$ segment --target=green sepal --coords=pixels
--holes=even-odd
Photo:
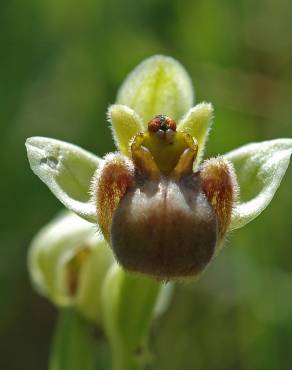
[[[84,150],[77,146],[61,141],[49,138],[39,137],[32,137],[27,139],[26,144],[28,158],[32,170],[49,188],[58,199],[69,209],[88,221],[97,223],[95,205],[91,202],[90,195],[90,187],[91,181],[96,170],[100,165],[101,159],[87,151]]]
[[[292,149],[292,139],[276,139],[257,143],[253,143],[243,146],[224,155],[226,159],[233,163],[235,170],[240,191],[239,201],[235,206],[230,226],[230,230],[242,227],[255,218],[268,206],[275,194],[289,165]]]

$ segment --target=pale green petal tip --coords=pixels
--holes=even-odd
[[[164,114],[168,115],[174,119],[179,120],[185,112],[191,108],[194,102],[194,93],[191,79],[183,66],[177,61],[171,57],[160,55],[155,55],[145,60],[136,67],[128,76],[123,83],[117,95],[117,103],[127,105],[133,109],[143,118],[146,123],[155,116],[159,114]]]
[[[230,226],[230,230],[242,227],[258,216],[269,204],[273,198],[284,176],[289,164],[292,151],[292,139],[277,139],[258,143],[252,143],[239,148],[227,153],[224,157],[228,160],[233,163],[235,169],[240,190],[240,199],[234,210]]]
[[[214,115],[214,111],[213,107],[211,103],[202,102],[198,104],[194,107],[189,110],[179,123],[178,130],[186,132],[195,137],[198,143],[198,152],[196,161],[195,166],[199,163],[203,155],[206,142],[207,141],[209,132],[213,122]]]
[[[143,121],[135,111],[127,106],[119,104],[114,104],[109,107],[108,112],[108,118],[111,124],[112,131],[113,135],[116,145],[120,152],[130,157],[129,147],[129,143],[134,136],[139,133],[143,131]]]
[[[61,141],[49,138],[41,137],[31,137],[26,140],[26,144],[28,158],[32,171],[46,184],[53,193],[66,207],[85,219],[96,224],[96,212],[95,207],[90,200],[90,186],[91,180],[96,170],[101,163],[101,159],[87,151],[77,146]]]

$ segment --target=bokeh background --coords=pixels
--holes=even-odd
[[[63,207],[29,169],[24,147],[25,138],[34,135],[47,136],[75,143],[100,155],[113,150],[113,142],[105,117],[107,106],[114,102],[117,89],[127,73],[144,58],[157,53],[172,55],[183,63],[193,78],[198,101],[206,100],[214,103],[216,118],[208,146],[208,155],[223,153],[247,142],[292,136],[292,2],[288,0],[224,0],[217,2],[206,0],[125,0],[121,2],[110,0],[24,0],[2,0],[0,4],[0,153],[1,166],[0,269],[0,368],[4,370],[46,370],[50,342],[57,313],[49,302],[37,295],[30,286],[26,264],[27,249],[32,236]],[[291,165],[273,201],[258,219],[229,237],[228,245],[197,284],[179,286],[168,313],[153,326],[152,347],[157,361],[156,370],[221,370],[257,369],[274,370],[292,368],[292,198],[291,194],[292,170]]]

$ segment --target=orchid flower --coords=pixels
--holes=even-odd
[[[137,368],[129,364],[129,358],[144,338],[161,285],[160,281],[184,280],[199,276],[224,244],[226,236],[232,230],[244,226],[260,214],[270,203],[288,167],[292,150],[292,139],[287,138],[248,144],[225,154],[203,160],[205,147],[214,119],[213,105],[204,101],[194,106],[194,93],[190,77],[182,65],[171,57],[156,55],[144,61],[130,73],[118,91],[116,103],[109,107],[107,116],[118,152],[107,154],[102,158],[75,145],[54,139],[39,137],[28,138],[26,144],[31,169],[49,188],[65,207],[85,220],[87,231],[91,236],[92,230],[87,225],[93,225],[98,235],[98,243],[111,249],[117,264],[107,262],[100,295],[105,330],[112,345],[116,369]],[[76,273],[84,261],[88,261],[96,247],[90,247],[85,255],[77,248],[77,256],[69,256],[73,270],[71,289],[67,290],[66,302],[71,300],[70,291],[76,292]],[[40,282],[40,273],[33,272],[32,279]],[[36,272],[37,264],[33,258],[32,270]],[[66,223],[67,230],[70,230],[70,223]],[[72,233],[76,232],[72,222]],[[54,299],[60,299],[54,292]],[[34,246],[33,251],[40,250]]]

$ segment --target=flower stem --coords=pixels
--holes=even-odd
[[[127,273],[118,267],[114,267],[107,277],[103,287],[103,297],[102,301],[103,307],[103,321],[105,332],[111,348],[112,356],[112,370],[139,370],[143,368],[143,363],[147,362],[147,356],[144,356],[144,350],[148,335],[153,314],[153,310],[161,287],[160,283],[148,278]]]
[[[112,368],[112,370],[142,370],[143,368],[142,366],[132,354],[125,350],[125,351],[117,353],[113,353]]]
[[[74,311],[67,309],[60,312],[59,317],[54,335],[49,365],[49,370],[94,370],[95,366],[94,361],[95,361],[94,339],[92,333],[92,326],[87,321],[83,319]]]

